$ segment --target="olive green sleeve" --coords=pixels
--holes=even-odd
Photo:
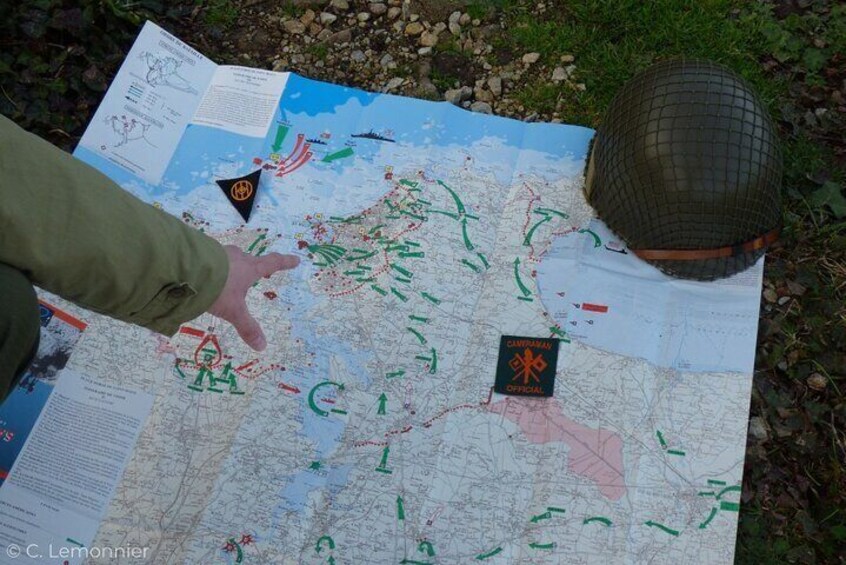
[[[35,284],[86,308],[169,335],[174,333],[182,323],[196,317],[208,309],[220,293],[228,275],[228,258],[218,242],[129,194],[100,172],[0,116],[0,261],[20,270]]]

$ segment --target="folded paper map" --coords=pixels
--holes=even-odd
[[[61,371],[27,378],[10,399],[17,412],[0,417],[25,429],[0,452],[9,474],[0,493],[0,534],[9,540],[18,526],[31,538],[87,548],[145,548],[148,563],[732,563],[734,552],[763,264],[715,284],[674,280],[634,257],[587,205],[582,192],[585,161],[593,130],[572,125],[532,124],[469,112],[452,106],[326,84],[288,73],[218,65],[149,22],[133,46],[75,153],[134,195],[255,256],[274,251],[300,254],[302,266],[258,282],[247,301],[268,336],[269,347],[259,355],[244,346],[231,326],[206,314],[186,324],[170,339],[89,312],[44,294],[47,330],[60,334]],[[76,407],[101,403],[111,393],[117,407],[101,406],[76,428],[90,452],[67,469],[58,427]],[[535,381],[551,362],[543,356],[557,349],[553,394]],[[504,388],[535,396],[500,395],[493,390],[500,360]],[[13,508],[37,507],[36,516],[20,517]],[[233,204],[250,198],[248,217]]]

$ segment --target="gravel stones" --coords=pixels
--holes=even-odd
[[[424,30],[424,26],[419,22],[411,22],[405,26],[405,34],[411,36],[417,36],[421,34]]]
[[[540,53],[534,52],[530,52],[532,53],[527,53],[522,56],[522,62],[526,65],[531,65],[537,62],[540,57]]]
[[[493,111],[491,106],[488,102],[476,101],[470,105],[470,110],[473,112],[487,114],[492,114]]]
[[[473,89],[468,86],[463,86],[460,88],[447,90],[444,95],[444,99],[452,104],[459,105],[463,102],[469,100],[473,94]]]
[[[306,25],[299,20],[287,20],[282,23],[283,27],[287,33],[292,34],[299,35],[305,33],[306,29]]]

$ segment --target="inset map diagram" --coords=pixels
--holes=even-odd
[[[120,147],[134,141],[143,140],[152,147],[157,147],[145,136],[152,125],[133,118],[128,118],[124,115],[119,116],[111,115],[105,119],[105,123],[110,126],[117,138],[117,142],[113,147]]]
[[[193,94],[198,94],[197,90],[191,86],[190,82],[179,74],[179,70],[183,62],[171,56],[163,56],[148,52],[143,52],[140,57],[147,64],[147,71],[145,77],[146,82],[153,86],[166,86],[182,92]]]

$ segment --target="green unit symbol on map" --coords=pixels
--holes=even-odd
[[[316,403],[315,396],[318,390],[322,388],[331,386],[336,387],[338,391],[343,391],[345,388],[343,384],[330,381],[324,381],[314,386],[310,391],[308,395],[308,404],[310,409],[317,414],[324,417],[329,416],[329,413],[346,414],[346,411],[332,407],[329,411],[321,409]]]
[[[352,156],[354,152],[351,147],[347,147],[343,149],[330,154],[323,158],[323,162],[331,162]]]

